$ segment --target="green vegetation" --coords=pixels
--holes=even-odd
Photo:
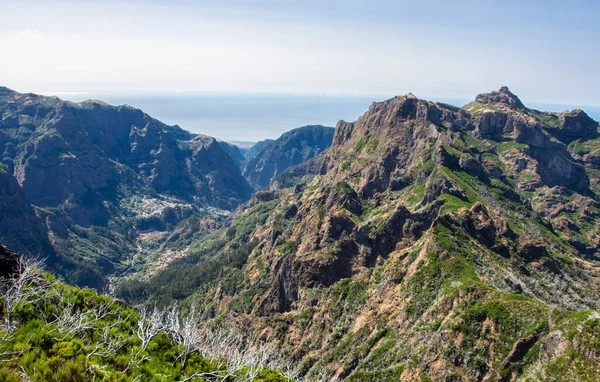
[[[337,182],[336,185],[339,188],[344,192],[347,193],[351,191],[352,191],[352,187],[346,182],[342,181],[341,182]]]
[[[515,142],[511,141],[501,142],[500,143],[488,140],[487,142],[492,144],[496,146],[497,150],[501,153],[512,149],[521,150],[527,147],[527,145],[525,144]]]
[[[318,219],[317,228],[320,229],[322,225],[325,215],[325,209],[323,205],[321,204],[320,204],[316,206],[317,212],[317,217]]]
[[[279,246],[279,253],[282,255],[294,254],[297,250],[299,244],[295,241],[289,241]]]
[[[366,147],[367,152],[370,153],[374,153],[377,148],[379,144],[379,142],[376,138],[368,136],[362,136],[354,145],[354,149],[357,153],[361,153]]]
[[[156,211],[159,204],[165,215],[183,213],[184,207],[165,207],[162,200],[129,195],[118,204],[129,211],[149,209],[127,217],[127,225],[140,229],[181,230],[159,237],[157,231],[139,233],[144,237],[128,269],[137,272],[157,254],[182,256],[143,277],[123,275],[115,295],[140,305],[163,309],[177,306],[183,319],[196,309],[202,331],[229,326],[249,334],[243,341],[259,347],[264,339],[308,380],[384,381],[389,380],[455,381],[486,380],[597,380],[600,351],[600,318],[597,294],[600,276],[596,254],[599,210],[597,197],[600,172],[589,154],[597,155],[597,139],[575,139],[560,157],[549,156],[553,150],[568,147],[554,135],[549,116],[523,108],[504,90],[465,107],[473,113],[404,96],[376,106],[328,152],[311,165],[297,167],[278,190],[262,191],[227,218],[211,221],[209,230],[189,234],[208,221],[171,219]],[[158,379],[155,369],[183,380],[191,371],[180,363],[181,344],[166,330],[141,354],[159,357],[134,370],[153,368],[139,379]],[[91,258],[95,246],[107,247],[104,237],[127,248],[129,229],[114,237],[96,228],[78,231],[80,245],[71,252],[78,258]],[[98,337],[76,336],[68,341],[41,346],[51,356],[77,361]],[[200,351],[185,362],[205,362],[209,370],[216,358]],[[572,186],[585,170],[591,188]],[[52,206],[39,212],[51,220],[61,210]],[[133,338],[141,314],[117,304],[137,315],[130,325]],[[279,378],[277,371],[263,370],[260,379]],[[507,128],[498,142],[504,121],[514,121],[514,132]],[[10,367],[9,374],[34,361],[28,359]],[[119,245],[102,254],[112,262]],[[109,363],[103,370],[124,372],[123,367]],[[291,147],[300,157],[308,153],[307,147]],[[132,369],[112,379],[134,377]],[[232,360],[223,361],[223,370],[232,368]],[[103,368],[108,360],[91,359]],[[368,127],[364,121],[385,121]],[[495,112],[484,120],[478,113]],[[5,148],[7,158],[12,159],[11,147]]]
[[[534,113],[535,117],[543,123],[544,125],[555,128],[560,126],[560,121],[556,114],[552,114],[538,113]]]
[[[229,351],[222,345],[234,337],[220,338],[218,333],[202,328],[194,313],[183,316],[175,309],[138,312],[90,290],[77,289],[55,281],[50,276],[39,274],[35,268],[26,266],[18,279],[6,281],[2,284],[2,322],[0,330],[0,379],[7,381],[76,381],[105,380],[134,381],[138,380],[155,381],[203,380],[203,378],[223,378],[228,374],[233,379],[264,381],[286,381],[283,373],[267,369],[261,364],[252,361],[251,349],[244,353],[237,353],[235,362],[231,363],[225,356]]]
[[[278,205],[277,199],[256,204],[248,213],[238,216],[227,230],[222,230],[195,242],[191,245],[187,256],[173,261],[167,268],[147,280],[130,279],[122,281],[114,293],[119,297],[134,302],[147,302],[148,298],[160,306],[164,306],[176,301],[182,300],[203,289],[211,287],[211,282],[215,280],[223,269],[238,269],[242,268],[251,252],[258,243],[258,240],[249,240],[252,234],[258,226],[265,224],[270,214]],[[242,243],[232,246],[226,246],[230,240]]]

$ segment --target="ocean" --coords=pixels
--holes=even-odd
[[[153,117],[171,125],[178,125],[186,130],[215,137],[227,141],[256,141],[269,138],[277,138],[283,133],[297,127],[312,124],[320,124],[334,127],[339,120],[354,121],[367,110],[372,102],[388,99],[394,95],[343,95],[269,94],[241,94],[233,95],[211,94],[186,94],[134,95],[105,93],[99,94],[71,93],[57,96],[74,101],[81,101],[87,99],[98,99],[113,105],[127,104],[141,109]],[[541,110],[558,111],[571,110],[579,106],[568,105],[527,104],[527,106]],[[471,101],[467,99],[439,99],[423,97],[437,101],[461,106]],[[580,107],[588,112],[595,120],[600,120],[600,107]]]

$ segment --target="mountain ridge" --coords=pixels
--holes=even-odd
[[[257,193],[233,219],[231,225],[192,245],[190,255],[174,262],[146,282],[122,285],[118,294],[133,301],[151,303],[174,301],[200,308],[205,319],[214,319],[256,334],[299,365],[308,380],[336,378],[351,380],[586,380],[599,376],[597,343],[599,266],[600,233],[598,229],[600,180],[596,159],[599,150],[598,124],[581,111],[550,113],[529,109],[506,88],[482,94],[463,108],[421,100],[410,94],[375,103],[356,122],[338,122],[331,148],[276,178],[273,189]],[[210,265],[221,271],[197,273]]]
[[[212,213],[207,207],[231,210],[250,197],[252,189],[229,154],[225,152],[214,138],[190,133],[176,126],[169,126],[130,106],[111,106],[103,102],[90,100],[78,103],[32,94],[22,94],[3,87],[0,91],[0,149],[3,153],[2,163],[14,176],[48,232],[48,239],[63,260],[52,263],[60,274],[75,284],[92,286],[101,289],[107,285],[106,276],[120,271],[138,250],[134,226],[152,226],[177,225],[192,215],[210,217]],[[9,237],[2,236],[3,241],[25,253],[32,252]]]
[[[274,177],[289,168],[307,161],[327,148],[331,145],[334,128],[319,125],[309,125],[293,129],[283,134],[277,139],[267,143],[258,153],[252,157],[248,154],[248,159],[243,168],[243,175],[252,183],[256,184],[258,189],[262,189],[268,187]]]

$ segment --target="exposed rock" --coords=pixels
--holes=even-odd
[[[18,272],[19,268],[19,256],[15,253],[7,249],[4,245],[0,244],[0,279],[4,278],[8,278],[14,275]]]
[[[465,221],[466,229],[488,247],[492,247],[496,239],[496,228],[492,218],[491,218],[487,209],[480,203],[475,203],[465,217]]]
[[[545,245],[539,242],[526,238],[522,237],[520,241],[520,248],[517,255],[527,261],[532,261],[537,260],[548,255]]]
[[[433,201],[441,195],[445,194],[449,194],[457,197],[464,200],[466,197],[461,191],[458,185],[457,185],[448,179],[442,178],[430,178],[425,185],[425,194],[421,204],[425,205]]]
[[[513,363],[520,361],[527,353],[539,339],[540,335],[541,334],[537,333],[521,339],[514,344],[504,364],[503,368],[506,369]]]
[[[570,112],[564,112],[559,114],[560,125],[556,128],[550,130],[552,134],[556,136],[561,140],[567,143],[580,138],[589,139],[598,137],[598,132],[599,124],[591,118],[583,111],[579,109],[577,109]]]
[[[597,315],[575,312],[600,308],[599,289],[600,271],[595,254],[600,246],[598,191],[595,185],[599,175],[578,163],[594,142],[584,138],[569,148],[548,130],[559,118],[527,108],[505,87],[461,108],[420,100],[409,94],[373,104],[355,123],[339,122],[331,146],[310,160],[277,176],[269,191],[260,192],[228,221],[229,226],[208,236],[196,235],[190,254],[171,263],[149,279],[121,284],[134,303],[194,303],[202,318],[233,326],[251,337],[268,343],[301,365],[300,373],[309,381],[336,376],[367,380],[497,380],[528,377],[523,372],[549,373],[561,366],[546,358],[542,347],[546,325],[569,333],[565,351],[582,361],[569,366],[596,377],[594,355],[586,344],[597,340]],[[158,185],[168,184],[173,171],[148,168],[143,175]],[[175,151],[165,149],[165,167],[169,167]],[[148,144],[140,131],[134,139],[141,148]],[[189,233],[188,225],[180,225],[182,237]],[[581,182],[582,177],[591,179],[589,186]],[[530,351],[540,341],[540,352]]]
[[[49,261],[54,261],[54,251],[48,238],[48,231],[42,220],[40,220],[25,194],[12,174],[8,173],[0,164],[0,241],[23,254],[45,258]]]
[[[508,87],[504,86],[497,91],[493,91],[489,93],[480,94],[476,97],[475,101],[482,104],[501,103],[509,106],[515,109],[524,109],[525,107],[518,97],[511,92]]]
[[[600,168],[600,155],[587,154],[583,156],[583,160],[586,164],[591,166],[592,167],[597,169]]]

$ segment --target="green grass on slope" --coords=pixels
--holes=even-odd
[[[230,379],[245,378],[258,381],[284,381],[283,373],[244,363],[233,370],[226,360],[211,356],[203,356],[207,349],[199,347],[195,341],[183,341],[192,337],[185,334],[184,327],[177,324],[178,316],[169,316],[169,311],[148,313],[144,315],[109,298],[88,290],[71,287],[53,280],[50,276],[32,273],[21,283],[6,283],[2,286],[0,334],[0,381],[90,381],[94,380],[119,381],[160,381],[203,380],[202,375],[213,378],[221,378],[230,373]]]

